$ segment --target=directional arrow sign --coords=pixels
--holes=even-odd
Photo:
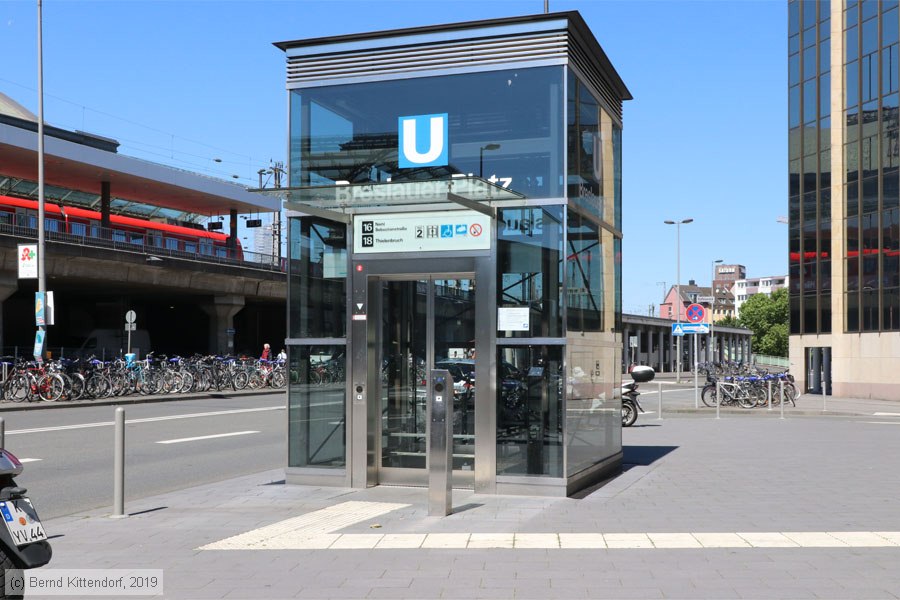
[[[709,326],[704,323],[672,323],[672,336],[682,336],[688,334],[709,334]]]

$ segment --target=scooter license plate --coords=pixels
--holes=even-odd
[[[17,546],[21,546],[42,540],[46,540],[47,536],[36,512],[28,498],[21,498],[10,501],[0,501],[0,512],[13,541]]]

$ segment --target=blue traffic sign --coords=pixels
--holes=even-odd
[[[687,334],[709,334],[709,326],[704,323],[672,323],[672,335],[677,337],[686,335]]]

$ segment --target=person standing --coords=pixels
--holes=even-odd
[[[263,360],[269,360],[270,356],[270,346],[268,343],[264,343],[264,344],[262,352],[260,359]]]

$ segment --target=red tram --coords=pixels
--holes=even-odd
[[[239,240],[235,238],[235,249],[230,253],[226,243],[229,236],[222,233],[210,232],[203,229],[111,214],[109,229],[101,230],[101,213],[72,206],[63,206],[45,201],[45,228],[47,232],[64,233],[87,238],[102,239],[152,248],[177,251],[183,253],[243,260],[243,252]],[[0,224],[31,228],[37,228],[38,202],[33,200],[0,195]]]

